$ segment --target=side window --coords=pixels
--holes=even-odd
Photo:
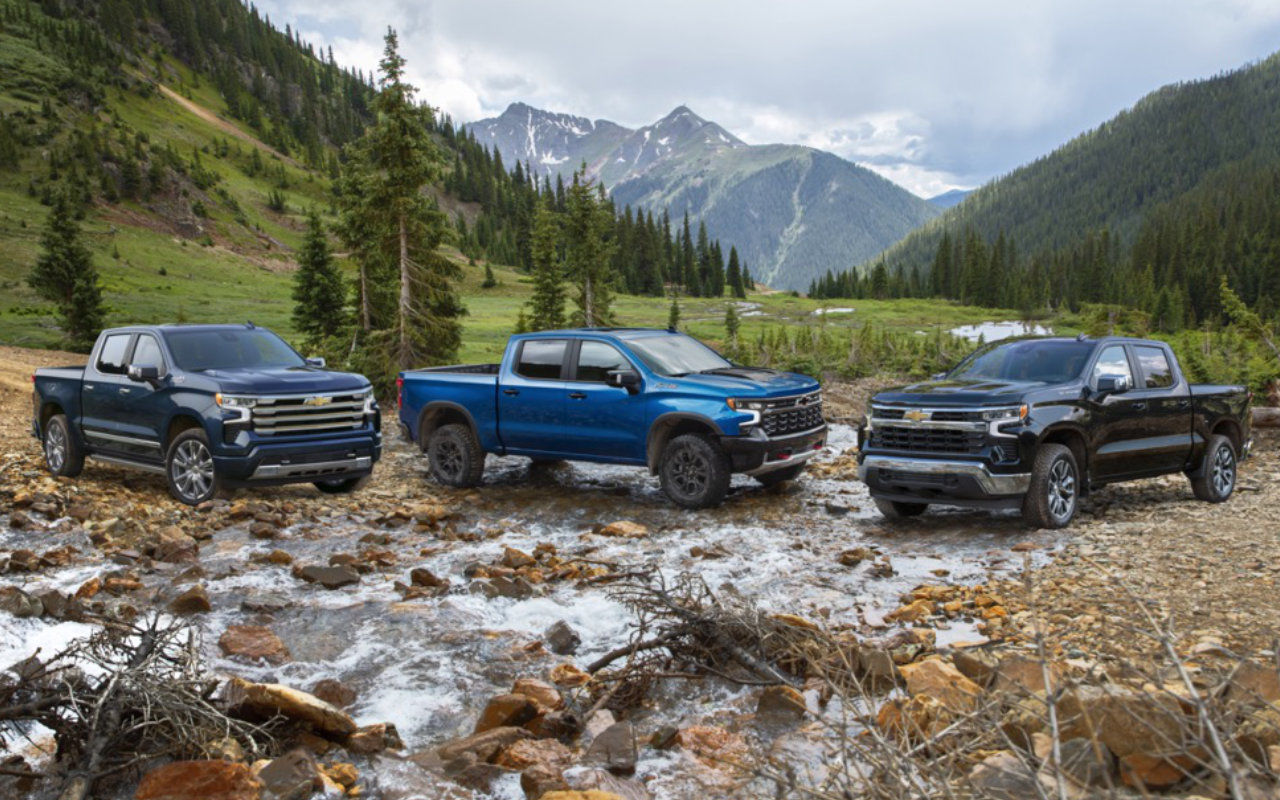
[[[1173,373],[1163,348],[1144,346],[1138,346],[1134,348],[1145,383],[1145,388],[1166,388],[1172,386],[1174,382]]]
[[[561,369],[567,345],[566,340],[528,340],[523,343],[515,372],[523,377],[542,380],[558,380],[561,375]]]
[[[577,364],[576,380],[602,383],[606,382],[610,371],[631,369],[630,363],[612,346],[602,342],[587,340],[581,343]]]
[[[1106,376],[1112,377],[1121,376],[1128,378],[1130,387],[1135,386],[1129,362],[1123,346],[1111,346],[1104,349],[1094,367],[1092,381],[1096,385],[1097,379]]]
[[[157,342],[153,336],[147,335],[139,335],[130,362],[134,366],[155,366],[163,372],[165,366],[163,356]]]
[[[101,348],[96,365],[98,371],[105,374],[123,374],[125,370],[125,360],[127,349],[131,334],[116,334],[108,337]]]

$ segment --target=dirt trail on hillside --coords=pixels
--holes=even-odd
[[[156,84],[163,95],[175,102],[187,111],[214,126],[225,133],[275,156],[295,167],[301,167],[294,159],[276,150],[200,105],[183,96],[170,88],[162,84]]]

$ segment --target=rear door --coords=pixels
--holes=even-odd
[[[1158,345],[1135,344],[1130,346],[1137,368],[1137,387],[1131,394],[1134,401],[1135,423],[1141,446],[1135,458],[1144,472],[1175,471],[1184,467],[1191,451],[1191,404],[1190,387],[1174,366],[1173,357],[1166,347]]]
[[[509,369],[499,376],[498,397],[498,421],[500,436],[506,449],[531,454],[568,454],[572,443],[567,441],[564,430],[568,388],[566,377],[571,340],[566,338],[554,339],[527,339],[515,345],[517,349],[511,360]]]
[[[618,370],[636,370],[635,366],[612,344],[598,340],[584,339],[575,343],[567,393],[567,431],[575,452],[603,458],[643,461],[647,426],[645,397],[643,392],[632,393],[625,388],[607,385],[608,373]]]

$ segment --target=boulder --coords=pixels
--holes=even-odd
[[[420,587],[431,588],[447,588],[449,585],[449,581],[438,577],[429,570],[422,567],[411,569],[409,577],[411,585]]]
[[[188,615],[208,613],[213,609],[207,592],[203,586],[196,585],[181,593],[169,603],[169,610],[176,614]]]
[[[993,678],[1000,663],[1000,659],[988,649],[981,647],[954,648],[950,655],[953,663],[960,673],[981,687],[987,687]]]
[[[532,733],[517,727],[502,727],[447,742],[429,752],[441,762],[449,762],[469,754],[479,761],[487,762],[494,758],[499,752],[509,747],[519,740],[532,738]],[[410,757],[417,762],[421,763],[425,754],[420,753]]]
[[[569,788],[563,778],[563,770],[573,763],[574,753],[567,747],[556,740],[520,740],[500,753],[495,760],[496,765],[521,772],[520,784],[527,797],[538,798],[550,791]]]
[[[494,697],[489,701],[476,723],[473,733],[481,733],[496,728],[522,726],[539,715],[539,705],[523,694],[508,693]]]
[[[316,697],[338,708],[345,708],[354,704],[357,698],[356,692],[338,680],[331,678],[318,680],[311,688],[310,693]]]
[[[921,662],[899,666],[899,672],[906,683],[907,691],[913,696],[926,695],[937,699],[947,710],[957,713],[968,713],[976,709],[982,689],[962,674],[951,664],[938,659],[929,659]]]
[[[249,526],[248,532],[250,536],[255,539],[273,539],[277,536],[278,530],[277,526],[271,522],[257,521]]]
[[[502,566],[512,569],[519,569],[536,565],[536,560],[530,555],[516,548],[510,547],[505,547],[501,562]]]
[[[352,763],[340,762],[324,767],[323,774],[345,790],[349,790],[356,785],[359,778],[359,771]]]
[[[650,800],[651,796],[645,785],[636,779],[620,777],[603,769],[596,768],[576,769],[567,770],[564,777],[571,790],[578,792],[585,800],[600,800],[604,798],[623,800]],[[556,793],[552,792],[550,796],[554,798]]]
[[[1275,664],[1265,664],[1252,661],[1244,661],[1236,669],[1230,681],[1228,692],[1231,700],[1259,703],[1280,703],[1280,673]]]
[[[196,560],[198,556],[198,542],[174,526],[159,530],[153,539],[148,542],[145,548],[147,554],[157,561],[172,563],[183,563]]]
[[[386,750],[402,750],[404,746],[393,723],[378,723],[360,727],[343,741],[343,746],[349,751],[356,754],[369,755],[382,752]]]
[[[1094,736],[1120,759],[1135,754],[1158,756],[1183,753],[1196,744],[1192,717],[1188,716],[1179,700],[1172,695],[1139,692],[1113,686],[1090,686],[1064,693],[1057,709],[1063,739]]]
[[[152,770],[144,775],[134,794],[135,800],[257,800],[260,796],[260,784],[251,775],[247,765],[219,760],[173,762]]]
[[[556,790],[541,795],[539,800],[625,800],[620,795],[610,792],[594,790],[581,791],[577,790]]]
[[[580,636],[565,620],[559,620],[551,625],[544,633],[543,637],[548,649],[552,652],[559,655],[570,655],[576,652],[581,642]]]
[[[357,727],[353,719],[340,709],[308,693],[278,684],[266,684],[252,683],[239,678],[232,678],[226,687],[225,698],[229,706],[239,713],[247,712],[257,717],[269,718],[279,715],[308,726],[320,734],[340,739],[355,733]]]
[[[310,565],[301,568],[296,571],[297,576],[306,582],[319,584],[327,589],[335,589],[359,583],[361,579],[360,574],[354,567],[347,565],[333,566]]]
[[[748,753],[747,745],[740,735],[717,726],[696,725],[681,729],[675,736],[674,742],[692,754],[700,761],[708,766],[719,767],[738,765],[745,763]]]
[[[540,707],[539,711],[550,711],[562,709],[564,705],[563,698],[558,690],[547,682],[532,678],[519,678],[513,684],[512,693],[522,695],[532,700]]]
[[[621,775],[630,775],[634,773],[638,756],[635,735],[630,723],[625,721],[613,724],[595,737],[592,741],[584,758],[584,763],[599,765],[613,773]]]
[[[582,686],[592,680],[590,675],[571,663],[565,663],[552,668],[549,674],[551,682],[560,687],[571,688]]]
[[[933,602],[925,599],[918,599],[885,615],[885,622],[892,622],[919,623],[931,616],[935,611],[935,606]]]
[[[282,641],[268,627],[253,625],[232,625],[227,628],[218,640],[219,646],[223,653],[229,657],[254,663],[264,661],[271,664],[282,664],[291,660],[291,654]]]
[[[1059,746],[1061,761],[1060,771],[1081,786],[1103,788],[1112,786],[1115,763],[1114,757],[1105,745],[1082,737],[1061,742]]]
[[[987,757],[969,773],[968,782],[978,795],[989,800],[1024,800],[1035,797],[1056,796],[1052,786],[1045,786],[1032,767],[1010,751],[999,751]]]
[[[769,686],[762,691],[757,702],[756,715],[759,721],[769,724],[793,724],[803,719],[806,709],[804,694],[789,686]]]
[[[650,532],[646,526],[630,521],[616,521],[596,528],[595,533],[603,536],[627,538],[642,538],[648,536]]]
[[[295,749],[267,763],[255,771],[257,779],[274,800],[304,800],[325,787],[324,781],[314,757],[304,749]]]
[[[994,675],[994,687],[996,692],[1010,692],[1014,691],[1030,693],[1046,692],[1050,690],[1046,683],[1046,673],[1054,691],[1061,687],[1066,676],[1065,668],[1060,664],[1053,663],[1043,664],[1040,659],[1026,655],[1010,654],[1000,659]]]
[[[1194,773],[1199,765],[1197,760],[1187,755],[1182,755],[1166,758],[1139,753],[1132,753],[1119,759],[1119,769],[1121,778],[1124,784],[1139,790],[1160,789],[1168,788],[1180,783]]]
[[[44,609],[42,601],[38,598],[12,586],[0,587],[0,609],[18,618],[40,617],[43,613]]]

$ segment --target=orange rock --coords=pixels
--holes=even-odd
[[[563,707],[564,701],[559,691],[547,682],[532,678],[520,678],[515,681],[512,688],[512,693],[526,696],[537,704],[544,710],[557,710]]]
[[[571,688],[584,685],[591,680],[591,676],[571,663],[555,666],[550,672],[550,681],[558,686]]]
[[[181,761],[168,764],[146,773],[136,790],[134,800],[259,800],[261,785],[251,776],[249,768],[244,764],[219,760]]]
[[[253,683],[239,678],[231,678],[224,693],[229,706],[247,711],[266,720],[278,715],[308,725],[318,733],[339,738],[347,737],[356,731],[356,725],[353,719],[340,709],[308,693],[282,685]]]
[[[270,629],[263,626],[247,625],[232,625],[227,628],[219,639],[219,647],[226,656],[254,662],[264,660],[271,664],[282,664],[291,660],[291,655],[287,647]]]
[[[978,685],[964,676],[951,664],[935,658],[923,661],[900,666],[899,671],[906,683],[908,692],[913,696],[925,695],[938,700],[947,710],[958,713],[968,713],[975,709],[982,691]]]
[[[820,627],[815,623],[802,617],[792,614],[781,613],[770,615],[770,619],[777,621],[789,626],[814,631],[819,631]]]
[[[1120,774],[1124,784],[1137,789],[1160,789],[1170,787],[1184,780],[1196,768],[1195,760],[1188,756],[1176,756],[1172,758],[1164,758],[1138,753],[1120,757]]]
[[[511,693],[496,696],[489,701],[475,725],[474,733],[480,733],[500,727],[518,727],[538,716],[539,710],[538,705],[525,695]]]
[[[573,763],[575,757],[573,751],[555,739],[524,739],[517,741],[499,753],[492,763],[496,765],[522,772],[536,765],[546,766],[557,772],[561,771]]]
[[[629,521],[618,521],[599,527],[595,532],[600,535],[605,536],[627,538],[642,538],[649,535],[649,529],[643,525]]]
[[[102,581],[97,577],[93,577],[80,586],[75,595],[76,599],[85,600],[93,597],[102,589]]]
[[[717,726],[692,726],[679,731],[675,739],[676,743],[693,754],[698,760],[711,767],[739,766],[745,763],[748,751],[745,741],[737,734]]]
[[[337,784],[345,789],[348,789],[356,784],[359,774],[357,768],[352,764],[343,762],[334,764],[323,768],[325,775]]]
[[[903,606],[885,615],[885,622],[899,622],[918,623],[932,615],[935,610],[935,605],[931,600],[920,599]]]

